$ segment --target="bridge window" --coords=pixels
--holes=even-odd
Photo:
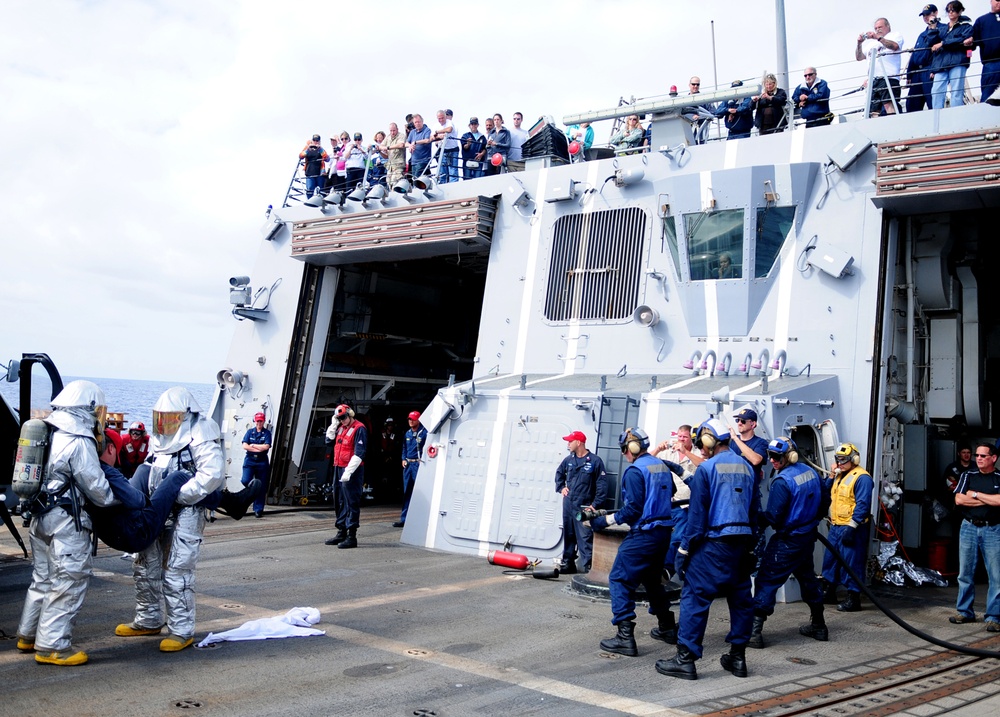
[[[686,230],[688,262],[691,280],[738,279],[743,277],[744,210],[739,209],[684,214],[684,225]]]
[[[637,305],[643,256],[642,251],[647,221],[647,213],[636,207],[599,211],[561,217],[555,223],[544,315],[547,319],[554,321],[628,319]]]
[[[791,230],[795,213],[795,207],[779,207],[770,206],[757,209],[755,253],[755,278],[765,278],[771,270],[780,251],[781,246]]]

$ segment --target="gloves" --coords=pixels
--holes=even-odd
[[[356,455],[353,455],[340,478],[340,482],[348,482],[351,478],[353,474],[362,463],[361,458]]]
[[[674,566],[676,573],[682,580],[686,578],[686,572],[690,557],[688,552],[682,548],[678,548]]]

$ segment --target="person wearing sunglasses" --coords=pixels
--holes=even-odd
[[[794,89],[792,97],[800,117],[805,120],[807,128],[831,124],[833,118],[829,105],[830,91],[826,81],[818,78],[815,67],[807,67],[804,71],[804,82]]]
[[[758,488],[763,476],[763,470],[767,454],[767,441],[755,435],[758,416],[755,410],[748,408],[743,408],[734,415],[735,427],[732,431],[732,437],[730,444],[732,451],[738,454],[751,465],[755,476],[756,484]]]
[[[835,467],[831,472],[832,478],[824,480],[824,487],[830,490],[829,522],[828,541],[857,575],[864,577],[874,484],[872,477],[861,465],[859,450],[853,443],[842,443],[834,453]],[[860,601],[860,585],[834,557],[828,547],[824,556],[822,574],[828,586],[823,602],[836,605],[839,612],[856,612],[862,609]],[[836,587],[843,584],[848,590],[848,597],[838,604],[836,597]]]
[[[982,554],[988,577],[988,590],[984,616],[987,632],[1000,632],[1000,475],[996,472],[997,450],[993,444],[984,442],[977,445],[974,454],[976,468],[962,474],[955,492],[955,503],[963,518],[959,535],[959,559],[958,592],[955,615],[949,618],[950,623],[961,624],[977,621],[974,610],[975,588],[974,576],[978,560],[978,553]]]

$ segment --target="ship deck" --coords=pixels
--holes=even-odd
[[[568,577],[545,581],[506,573],[483,559],[400,545],[394,507],[370,507],[363,510],[358,549],[344,551],[322,544],[333,532],[333,513],[295,509],[237,523],[223,517],[209,527],[198,572],[198,638],[303,605],[320,609],[325,637],[230,643],[168,656],[157,652],[157,638],[116,638],[112,628],[132,616],[131,564],[103,545],[95,559],[95,575],[75,629],[75,642],[90,653],[91,664],[77,669],[42,666],[16,651],[13,639],[0,640],[0,700],[7,714],[47,713],[103,716],[192,714],[215,715],[498,715],[543,713],[547,715],[832,714],[981,715],[1000,710],[1000,661],[959,655],[929,644],[899,628],[865,601],[865,610],[856,614],[827,613],[831,641],[822,644],[799,636],[796,627],[808,617],[804,604],[780,604],[765,626],[766,650],[748,650],[749,678],[735,679],[717,664],[729,622],[724,603],[714,605],[697,682],[661,677],[653,668],[656,659],[672,655],[675,649],[647,637],[655,619],[641,612],[636,631],[640,655],[631,659],[601,652],[598,641],[612,634],[609,604],[571,591]],[[986,632],[982,623],[950,625],[956,588],[882,588],[879,594],[908,622],[945,640],[998,650],[1000,639]],[[0,537],[0,628],[8,637],[14,633],[31,568],[5,529]]]

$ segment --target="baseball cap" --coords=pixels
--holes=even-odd
[[[453,112],[451,109],[447,109],[445,112],[446,116],[449,117],[453,117]]]
[[[469,121],[469,124],[479,124],[479,121],[477,117],[471,117]]]
[[[734,413],[734,418],[741,418],[747,420],[757,421],[758,419],[757,413],[752,409],[748,408],[744,408],[735,414]]]
[[[918,15],[922,17],[929,14],[938,12],[938,8],[933,4],[926,4]]]
[[[314,134],[312,137],[312,141],[321,141],[321,136],[318,134]]]
[[[259,412],[254,415],[254,421],[265,421],[266,417],[264,413],[263,412]]]
[[[104,432],[106,437],[116,448],[116,454],[120,454],[123,441],[122,436],[115,430],[106,428]]]
[[[586,443],[586,437],[584,433],[580,431],[574,431],[566,436],[564,436],[562,440],[569,442],[570,441],[579,441],[582,443]]]
[[[354,133],[354,140],[362,140],[363,138],[362,134],[360,133]]]

